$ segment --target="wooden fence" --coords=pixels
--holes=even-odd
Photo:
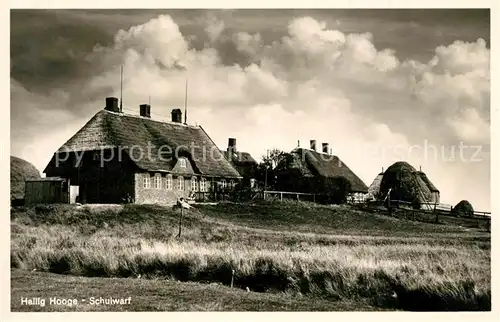
[[[447,205],[444,207],[434,203],[423,203],[433,207],[426,207],[423,209],[413,209],[410,202],[395,200],[391,200],[389,209],[386,203],[379,201],[372,202],[356,205],[366,211],[378,213],[408,220],[432,223],[441,224],[457,224],[464,227],[473,228],[478,228],[490,231],[491,229],[491,212],[475,211],[473,215],[469,217],[465,216],[458,217],[452,213],[452,205],[448,209]]]
[[[263,194],[263,198],[264,200],[273,199],[278,199],[282,201],[284,199],[291,199],[299,201],[311,201],[316,202],[316,198],[317,194],[307,193],[296,192],[274,191],[264,191]]]

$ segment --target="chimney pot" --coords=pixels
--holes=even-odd
[[[118,103],[118,98],[114,97],[106,97],[105,101],[106,105],[105,106],[105,110],[116,112],[120,112],[119,106]]]
[[[141,104],[140,107],[140,116],[145,117],[151,118],[151,111],[150,113],[151,107],[149,104]]]
[[[229,138],[228,141],[228,151],[236,152],[236,139],[234,138]]]
[[[310,149],[316,151],[316,140],[310,140]]]
[[[173,109],[171,113],[172,118],[172,122],[178,123],[182,123],[182,111],[179,109]]]
[[[329,144],[327,143],[322,143],[322,152],[326,154],[330,153],[329,152]]]

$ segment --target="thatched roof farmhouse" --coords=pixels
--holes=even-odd
[[[390,194],[391,200],[398,200],[410,202],[417,201],[421,203],[440,203],[440,193],[424,172],[418,171],[407,162],[399,161],[390,166],[386,171],[379,174],[369,188],[371,194],[376,197],[384,199],[391,188],[391,192]]]
[[[189,197],[194,192],[203,194],[218,187],[225,188],[233,185],[243,177],[224,156],[202,127],[182,123],[182,113],[180,109],[172,109],[172,122],[164,122],[151,119],[151,106],[147,104],[140,105],[140,116],[124,114],[118,106],[118,98],[107,98],[105,108],[97,113],[55,153],[44,171],[49,176],[57,176],[71,179],[71,185],[79,185],[80,201],[92,203],[113,203],[125,201],[140,203],[174,203],[179,197]]]

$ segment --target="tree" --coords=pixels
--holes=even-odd
[[[256,173],[255,177],[260,186],[264,186],[268,189],[273,189],[276,187],[277,181],[278,167],[289,159],[290,154],[285,152],[278,149],[273,149],[268,151],[267,155],[262,157],[262,161],[257,167]]]

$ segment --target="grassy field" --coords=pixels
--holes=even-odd
[[[222,204],[214,206],[200,206],[184,213],[182,237],[176,239],[179,213],[165,207],[129,205],[108,207],[42,206],[31,208],[13,208],[11,212],[11,264],[13,268],[12,291],[17,297],[28,291],[20,276],[28,274],[41,291],[50,279],[65,285],[87,285],[99,281],[94,291],[113,290],[121,280],[133,290],[138,280],[149,285],[143,299],[155,293],[155,285],[171,287],[169,303],[177,300],[176,289],[183,294],[203,289],[207,293],[214,292],[217,296],[204,296],[193,302],[159,306],[152,310],[244,310],[259,310],[248,298],[263,302],[263,310],[348,310],[375,309],[424,310],[491,310],[490,273],[490,233],[456,225],[440,225],[416,222],[363,212],[347,206],[323,206],[306,203],[280,203],[260,202],[255,204]],[[93,279],[32,273],[33,268],[37,271],[88,277]],[[139,304],[129,310],[149,310],[150,306]],[[15,305],[13,296],[12,309],[27,309]],[[217,287],[211,289],[207,283],[218,283]]]

